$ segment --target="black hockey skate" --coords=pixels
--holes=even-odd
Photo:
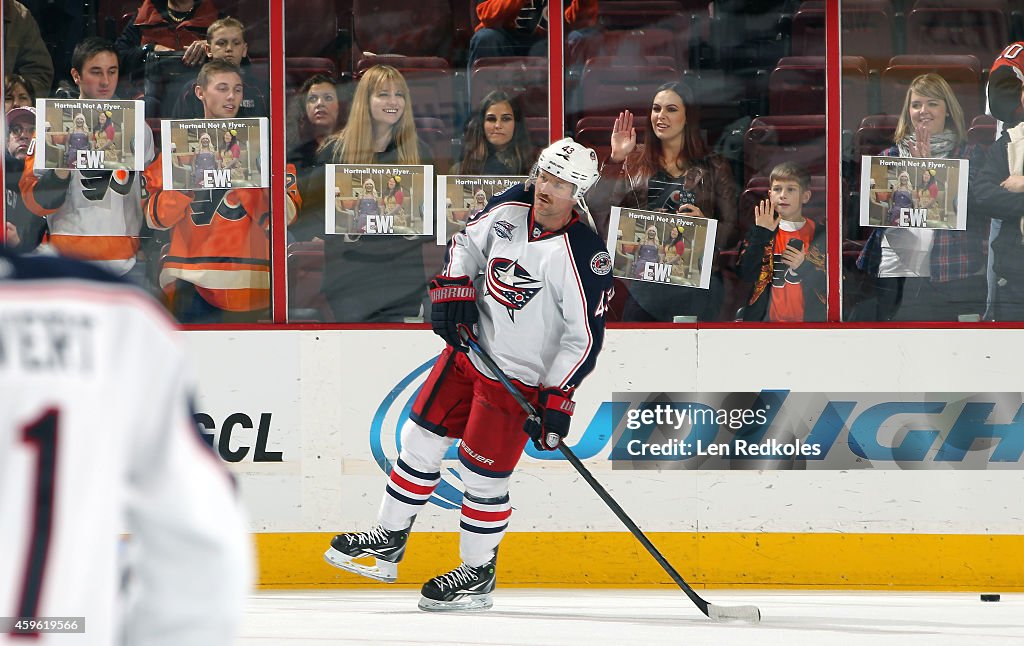
[[[424,584],[421,591],[422,597],[418,605],[421,610],[435,612],[473,610],[483,610],[493,607],[493,602],[490,593],[494,590],[496,583],[496,555],[490,562],[479,567],[473,567],[464,563],[454,570],[436,577]]]
[[[403,558],[410,529],[395,531],[387,530],[379,525],[365,532],[338,534],[331,540],[331,547],[324,553],[324,559],[335,567],[386,583],[393,583],[397,578],[397,564]],[[375,566],[370,566],[354,562],[354,558],[375,557]]]

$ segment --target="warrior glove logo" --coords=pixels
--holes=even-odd
[[[488,265],[486,276],[486,282],[488,293],[497,302],[507,308],[510,320],[514,321],[515,312],[521,310],[542,288],[541,282],[535,279],[514,260],[495,258]]]

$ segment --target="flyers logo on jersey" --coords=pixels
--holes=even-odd
[[[514,321],[515,312],[523,309],[542,288],[541,282],[532,277],[517,261],[503,258],[496,258],[491,260],[487,268],[486,279],[488,294],[500,304],[507,308],[510,320]]]

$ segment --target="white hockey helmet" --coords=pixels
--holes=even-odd
[[[535,181],[541,170],[545,171],[576,186],[572,196],[575,201],[581,202],[584,195],[599,179],[598,160],[595,151],[576,142],[571,138],[565,138],[550,145],[541,152],[536,163],[530,173],[530,182]]]

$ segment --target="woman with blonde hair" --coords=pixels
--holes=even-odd
[[[331,159],[328,163],[361,164],[395,163],[402,164],[420,164],[430,156],[427,147],[418,140],[408,86],[402,74],[393,66],[377,65],[368,69],[360,79],[354,94],[347,123],[341,130],[325,139],[320,149],[321,156]]]
[[[323,289],[337,322],[401,322],[419,317],[426,294],[426,275],[423,259],[423,245],[431,239],[420,236],[380,235],[344,236],[332,235],[325,242],[325,265]],[[407,83],[399,71],[392,66],[378,65],[368,69],[358,81],[346,125],[340,131],[326,138],[318,151],[318,159],[327,164],[387,164],[416,165],[433,163],[429,150],[417,136]]]
[[[863,304],[853,318],[863,320],[956,321],[960,315],[981,314],[985,311],[986,289],[984,271],[983,239],[980,231],[968,217],[968,230],[960,231],[937,228],[875,228],[857,260],[857,266],[873,277],[876,298]],[[968,144],[963,111],[948,82],[939,74],[929,73],[917,77],[910,83],[896,129],[893,146],[880,154],[889,157],[971,159],[978,152],[975,146]],[[899,174],[889,213],[889,225],[897,224],[903,208],[918,208],[914,186],[907,171]],[[949,209],[954,208],[955,199],[966,200],[967,195],[958,195],[953,199],[946,199]],[[946,181],[946,191],[957,184]]]

